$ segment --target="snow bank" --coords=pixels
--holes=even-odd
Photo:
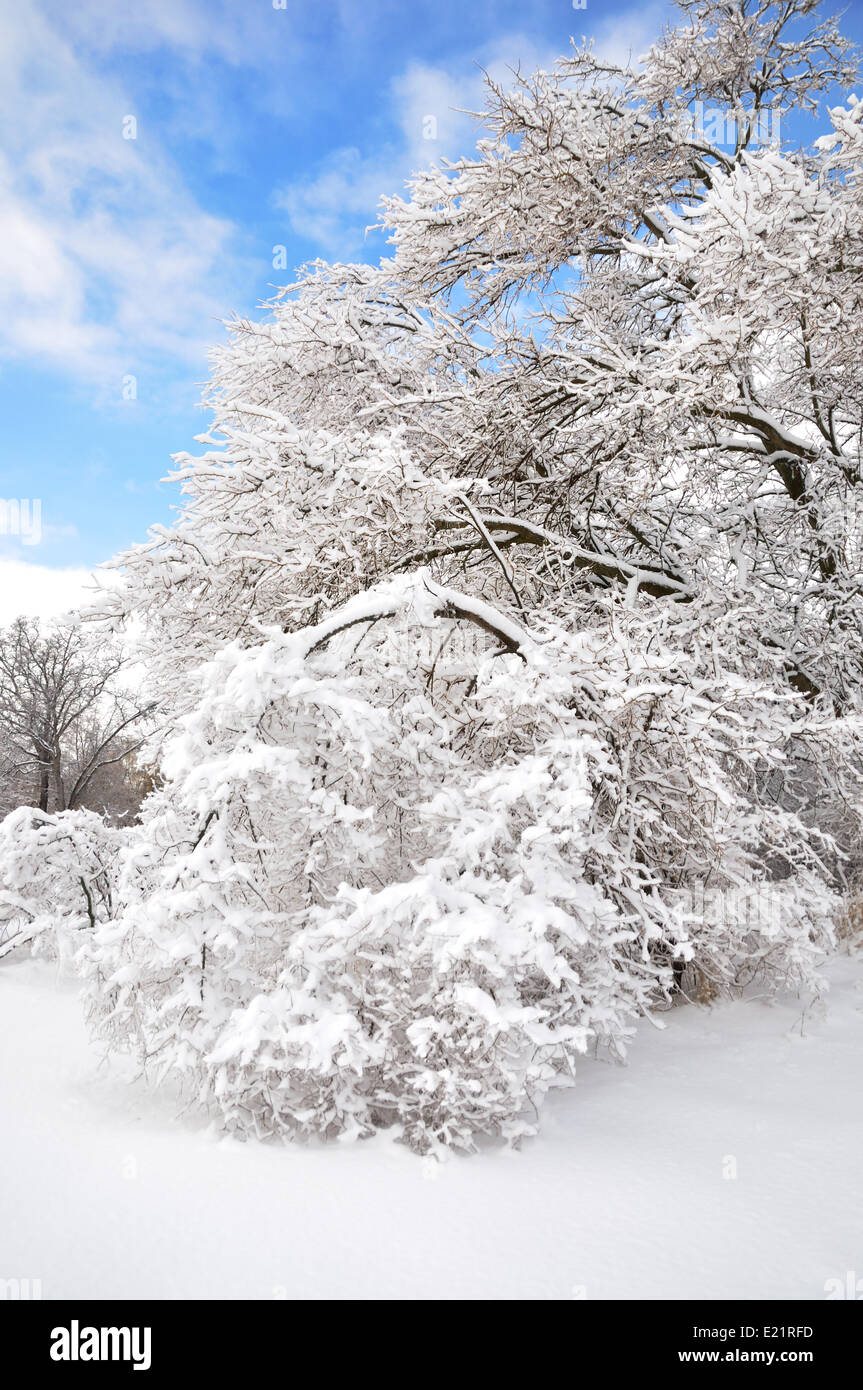
[[[829,1012],[813,1018],[796,999],[768,1008],[756,1001],[673,1010],[663,1033],[644,1027],[628,1068],[583,1062],[576,1089],[547,1101],[543,1132],[518,1152],[491,1149],[469,1159],[421,1159],[384,1138],[349,1146],[266,1145],[218,1139],[140,1085],[129,1086],[116,1063],[106,1069],[86,1040],[74,987],[59,982],[44,961],[7,964],[0,973],[0,1104],[5,1121],[0,1209],[0,1277],[41,1278],[44,1298],[490,1298],[494,1299],[717,1298],[822,1299],[826,1280],[863,1272],[863,1229],[859,1177],[863,1138],[860,1067],[863,1032],[863,963],[837,957],[826,970],[832,983]]]

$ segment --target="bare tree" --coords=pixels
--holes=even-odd
[[[20,618],[0,634],[0,734],[4,779],[17,804],[29,802],[48,812],[81,808],[111,768],[130,768],[132,755],[143,743],[145,718],[154,705],[144,704],[122,686],[123,655],[115,645],[84,631],[78,623],[68,620],[44,633],[35,620]]]

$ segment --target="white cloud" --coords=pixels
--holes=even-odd
[[[92,571],[84,568],[52,568],[16,559],[0,557],[0,626],[7,625],[19,616],[36,617],[44,619],[55,618],[93,599],[96,584],[106,586],[106,578],[103,574],[98,580]]]
[[[74,5],[63,6],[57,20],[64,30],[91,50],[106,53],[121,48],[127,51],[150,52],[166,47],[195,59],[211,55],[240,66],[252,57],[264,63],[273,57],[274,26],[290,24],[295,36],[298,16],[275,12],[270,0],[265,4],[245,5],[233,0],[135,0],[132,4],[116,3],[112,0],[77,0]]]
[[[357,147],[342,147],[326,159],[315,177],[286,185],[274,197],[275,205],[287,212],[292,232],[315,244],[316,250],[340,258],[357,254],[365,237],[365,230],[375,219],[375,207],[382,191],[381,180],[389,177],[389,165],[379,156],[365,158]]]
[[[668,23],[670,17],[668,3],[652,3],[608,17],[593,33],[595,53],[605,61],[622,66],[638,66],[639,60],[658,39],[664,25]]]
[[[115,379],[153,359],[201,362],[213,320],[227,313],[238,296],[241,263],[233,250],[234,225],[201,209],[180,174],[120,83],[100,72],[86,51],[35,5],[0,3],[4,41],[0,58],[0,121],[4,130],[4,155],[0,160],[0,235],[4,250],[0,271],[0,353],[26,357],[88,378]],[[83,6],[77,18],[89,16],[92,37],[117,27],[101,7]],[[137,139],[123,139],[123,118],[138,114]],[[182,37],[176,26],[165,31],[165,39]],[[111,6],[110,15],[141,7]],[[160,8],[164,25],[173,12]]]
[[[480,79],[476,71],[459,80],[441,69],[414,63],[393,81],[386,99],[399,136],[377,147],[372,154],[364,154],[355,146],[341,147],[327,156],[314,176],[282,186],[274,196],[275,205],[287,211],[293,232],[314,244],[316,251],[340,258],[371,254],[364,246],[366,230],[376,222],[381,195],[400,191],[411,173],[443,158],[453,159],[471,150],[477,138],[477,124],[462,109],[479,99]]]

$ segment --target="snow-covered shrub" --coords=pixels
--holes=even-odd
[[[120,846],[129,832],[108,825],[97,813],[81,810],[50,814],[25,806],[12,811],[0,824],[0,957],[26,947],[39,954],[70,960],[81,944],[81,933],[91,930],[111,915]]]
[[[91,1006],[103,1034],[134,1048],[157,1075],[172,1073],[239,1132],[365,1135],[391,1125],[421,1151],[443,1142],[468,1150],[481,1132],[514,1138],[533,1129],[543,1092],[572,1075],[577,1054],[600,1043],[622,1052],[634,1019],[670,992],[675,964],[697,957],[726,983],[757,958],[767,979],[808,983],[830,930],[816,848],[778,812],[769,824],[776,851],[794,852],[799,867],[786,912],[765,876],[744,784],[764,747],[758,731],[776,711],[773,693],[750,682],[717,706],[709,679],[682,681],[679,655],[660,647],[642,658],[614,632],[573,635],[551,626],[533,636],[491,607],[420,576],[371,589],[313,628],[271,635],[258,647],[226,646],[200,671],[197,703],[164,751],[165,785],[148,801],[142,826],[125,855],[117,913],[87,943]],[[503,652],[452,650],[453,634],[474,621],[503,642]],[[727,891],[759,892],[768,912],[739,915],[704,890],[713,882]],[[438,636],[436,656],[424,665],[422,637]],[[685,908],[701,891],[701,913]]]

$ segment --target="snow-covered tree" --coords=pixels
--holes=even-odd
[[[94,805],[118,817],[128,813],[137,803],[133,757],[144,741],[142,731],[155,702],[141,702],[124,684],[126,663],[122,651],[100,634],[95,636],[72,617],[43,630],[36,620],[20,618],[0,633],[0,772],[6,784],[6,796],[16,804],[33,804],[43,811],[61,812]],[[109,779],[119,768],[124,773],[111,786]]]
[[[135,622],[154,689],[175,708],[175,727],[152,744],[163,779],[125,853],[116,913],[87,940],[93,1010],[108,1035],[183,1078],[239,1131],[359,1133],[394,1124],[415,1147],[470,1146],[476,1133],[523,1134],[542,1094],[588,1045],[623,1046],[634,1018],[679,987],[688,968],[719,989],[759,976],[766,985],[812,985],[818,954],[830,945],[844,853],[859,835],[861,726],[861,209],[863,104],[852,97],[831,112],[832,132],[804,151],[758,141],[768,109],[773,129],[852,76],[849,47],[809,0],[684,0],[682,20],[631,70],[603,65],[585,48],[506,90],[489,84],[485,137],[472,158],[424,171],[383,210],[394,253],[378,267],[314,265],[215,353],[206,454],[177,459],[185,503],[176,523],[120,559],[126,580],[111,598],[113,623]],[[734,141],[713,144],[695,116],[707,102],[734,118]]]
[[[62,959],[71,966],[82,942],[76,933],[90,931],[111,916],[121,843],[128,832],[108,825],[100,815],[84,810],[48,814],[31,806],[21,806],[0,821],[0,959],[22,949]]]

